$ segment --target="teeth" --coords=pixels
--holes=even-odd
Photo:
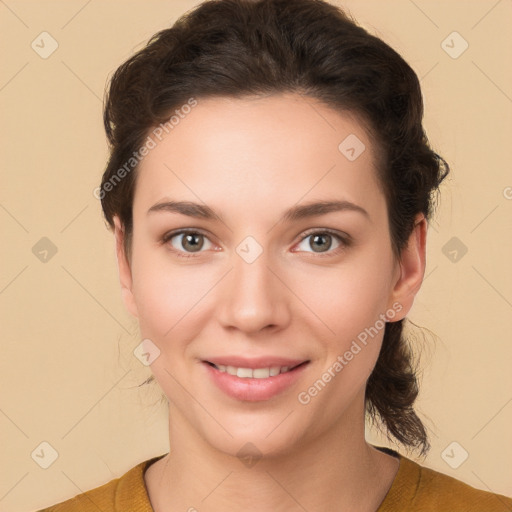
[[[221,372],[236,376],[240,378],[259,378],[261,379],[276,376],[282,373],[288,372],[291,368],[289,366],[277,367],[279,366],[272,367],[252,369],[248,368],[240,368],[232,366],[218,365],[214,366]]]
[[[252,369],[242,368],[238,368],[236,372],[237,377],[244,378],[249,378],[253,377],[253,371]]]
[[[258,369],[254,369],[252,373],[253,373],[253,378],[268,378],[270,375],[270,368],[262,368]]]
[[[270,367],[270,376],[275,376],[279,374],[281,370],[280,367]]]

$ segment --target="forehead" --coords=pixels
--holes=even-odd
[[[148,132],[155,144],[139,165],[134,210],[148,208],[165,196],[196,201],[201,200],[210,206],[227,209],[232,206],[234,211],[249,211],[253,207],[270,212],[273,205],[294,204],[302,200],[339,198],[382,210],[384,200],[376,178],[374,149],[370,137],[356,117],[330,108],[312,98],[294,94],[237,99],[219,98],[197,99],[197,105],[177,115],[166,131]]]

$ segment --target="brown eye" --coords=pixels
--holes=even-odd
[[[309,236],[310,240],[309,244],[311,248],[312,248],[314,252],[324,252],[324,249],[328,251],[331,247],[333,238],[330,234],[315,234]]]
[[[196,231],[179,231],[165,235],[162,241],[165,243],[169,243],[172,249],[177,252],[179,256],[183,256],[188,257],[187,254],[198,253],[204,248],[208,249],[211,247],[211,243],[205,235]]]
[[[183,237],[179,243],[185,250],[193,252],[198,252],[204,246],[204,240],[201,234],[196,234],[186,233],[188,234],[179,235]]]
[[[307,233],[302,239],[297,247],[299,251],[310,252],[316,253],[320,255],[333,256],[338,254],[338,253],[349,245],[349,240],[336,233],[329,231],[318,231]]]

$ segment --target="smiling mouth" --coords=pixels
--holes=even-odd
[[[208,364],[220,372],[241,378],[245,378],[264,379],[277,376],[281,374],[292,372],[294,370],[309,363],[309,361],[305,361],[294,366],[276,366],[257,368],[250,368],[238,367],[227,365],[215,364],[208,361],[204,361]]]

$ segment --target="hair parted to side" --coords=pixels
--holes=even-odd
[[[322,0],[209,0],[199,5],[178,19],[173,26],[155,34],[145,46],[117,69],[111,79],[104,110],[104,124],[110,147],[110,157],[101,182],[101,203],[106,220],[113,230],[113,216],[119,216],[125,232],[125,249],[129,260],[133,225],[132,207],[137,177],[137,166],[113,187],[104,187],[143,144],[151,129],[167,121],[172,113],[193,98],[260,96],[282,93],[297,93],[323,102],[335,110],[354,113],[369,130],[378,155],[378,179],[386,199],[391,243],[395,257],[399,259],[413,229],[415,216],[421,212],[430,221],[435,206],[440,184],[449,172],[449,166],[430,146],[422,126],[423,104],[419,82],[415,73],[399,54],[388,45],[359,26],[340,9]],[[366,387],[366,411],[374,421],[379,420],[390,438],[425,454],[429,448],[427,433],[413,406],[419,392],[417,378],[409,345],[402,332],[402,320],[386,323],[382,349]]]

